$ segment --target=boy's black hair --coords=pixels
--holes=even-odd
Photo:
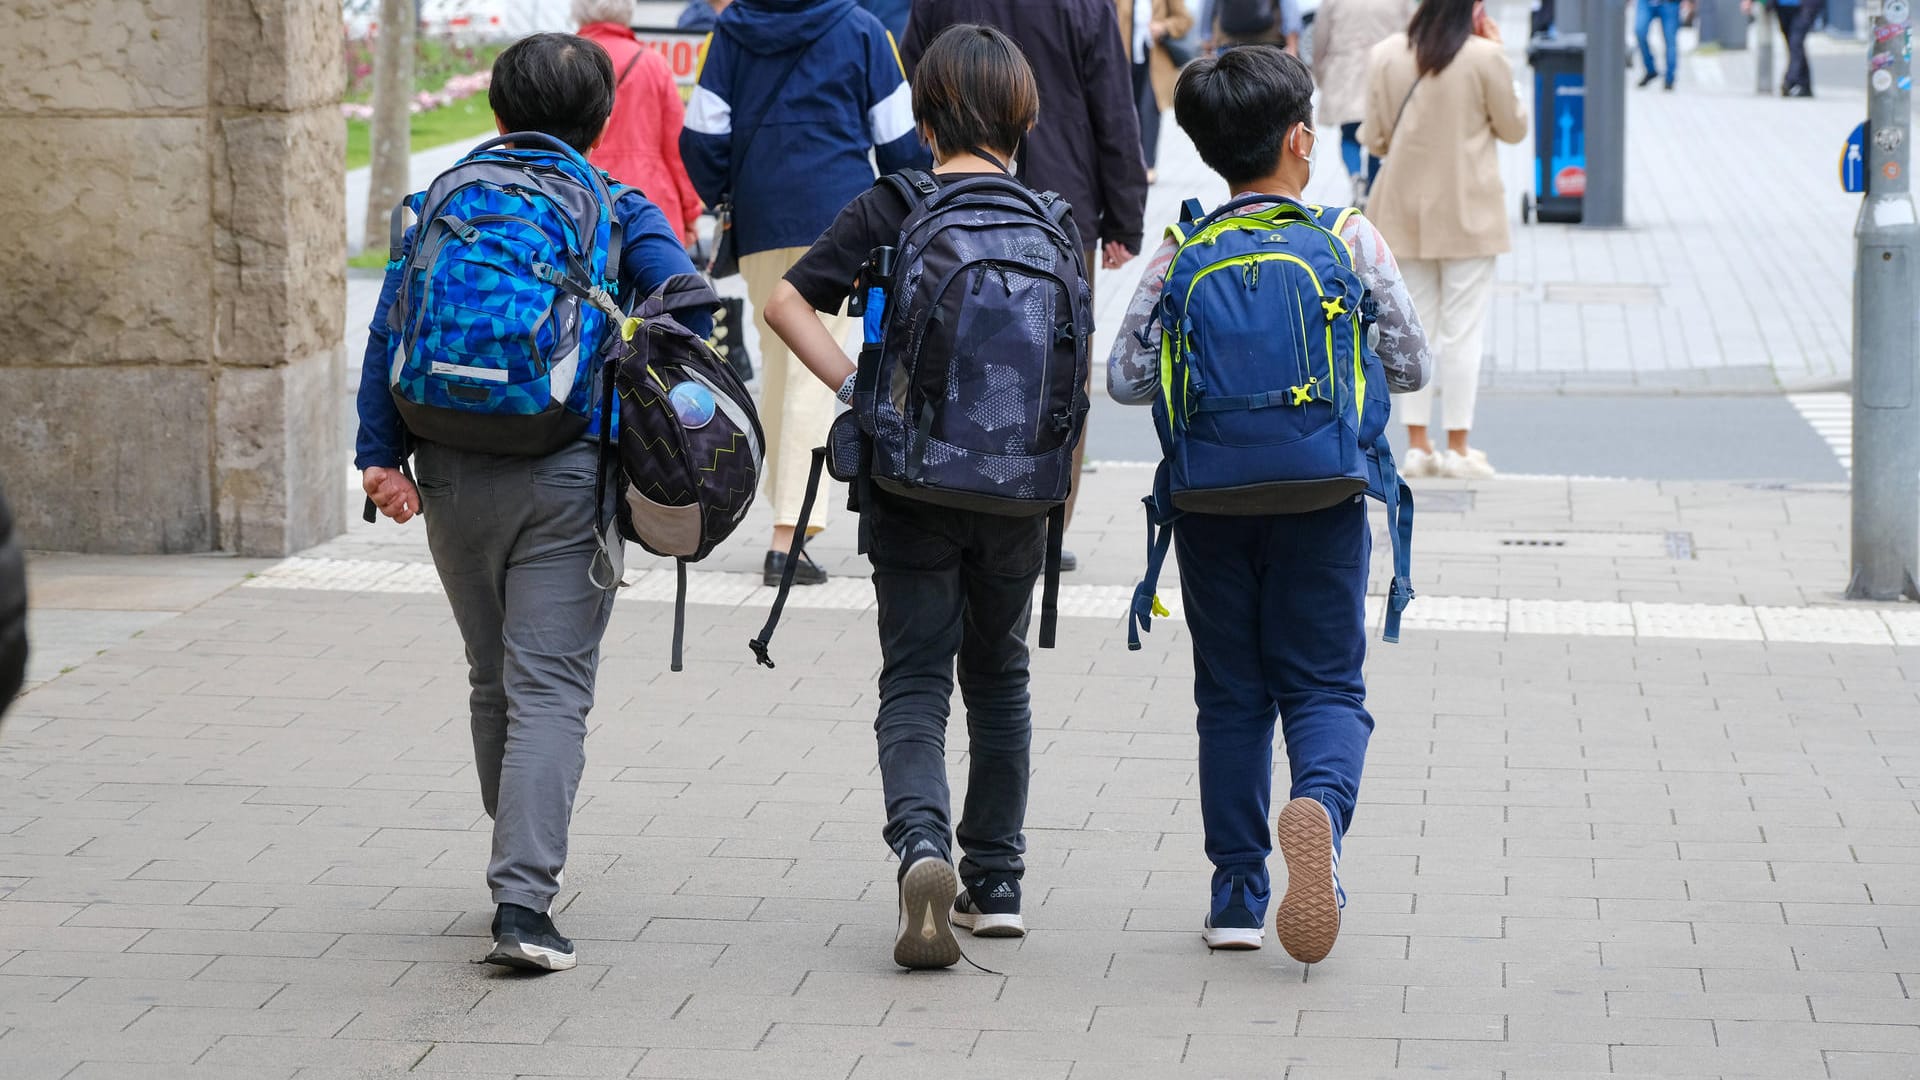
[[[613,108],[615,83],[611,60],[604,49],[592,41],[571,34],[539,33],[520,40],[499,55],[493,66],[487,101],[508,132],[533,131],[552,135],[585,155],[601,133]]]
[[[1286,135],[1296,123],[1311,123],[1312,74],[1303,62],[1274,45],[1251,45],[1229,49],[1216,58],[1201,58],[1188,65],[1180,76],[1175,93],[1175,119],[1193,141],[1203,161],[1232,185],[1245,184],[1273,174],[1279,164]]]
[[[912,91],[913,114],[931,137],[936,153],[946,158],[975,149],[990,149],[1012,154],[1038,118],[1039,92],[1031,68],[1018,45],[997,28],[973,24],[956,24],[943,31],[926,50],[915,69]]]

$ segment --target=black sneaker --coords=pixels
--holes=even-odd
[[[1637,84],[1639,88],[1644,88],[1659,78],[1658,70],[1648,69]]]
[[[822,584],[828,580],[828,572],[813,560],[803,547],[792,583],[796,586],[806,586]],[[779,587],[789,558],[786,552],[768,551],[763,568],[763,584],[769,587]]]
[[[1075,572],[1078,568],[1078,559],[1074,552],[1064,549],[1061,553],[1059,565],[1061,572]]]
[[[1009,874],[988,874],[965,882],[965,890],[954,900],[952,921],[955,925],[968,929],[975,937],[1022,937],[1026,933],[1021,913],[1021,884],[1019,878]]]
[[[922,837],[907,842],[898,883],[900,903],[899,927],[893,956],[896,963],[908,969],[933,969],[949,967],[961,960],[961,950],[952,928],[951,914],[959,886],[957,874],[945,851],[931,839]]]
[[[494,920],[492,949],[485,958],[485,963],[525,970],[540,971],[558,971],[572,969],[577,964],[573,942],[559,934],[549,915],[515,904],[499,904]]]

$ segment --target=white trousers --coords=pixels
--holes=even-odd
[[[765,470],[776,526],[797,526],[810,468],[812,448],[823,446],[837,407],[837,397],[797,359],[764,319],[765,305],[786,273],[808,249],[803,246],[764,251],[742,256],[739,261],[758,329],[762,362],[760,416],[767,444]],[[836,341],[845,342],[851,323],[843,308],[842,314],[821,318]],[[831,497],[817,498],[808,528],[810,536],[825,527]]]
[[[1427,386],[1419,391],[1394,396],[1392,412],[1404,425],[1430,427],[1435,392],[1441,399],[1442,427],[1449,431],[1471,429],[1484,353],[1485,326],[1490,304],[1496,261],[1493,257],[1442,260],[1406,259],[1399,261],[1402,275],[1431,349],[1436,367]]]

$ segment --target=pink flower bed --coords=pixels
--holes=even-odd
[[[490,85],[491,70],[451,76],[439,91],[420,91],[409,103],[409,112],[417,114],[445,107],[486,91]],[[373,106],[369,103],[348,102],[341,105],[342,113],[346,118],[367,121],[373,118]]]

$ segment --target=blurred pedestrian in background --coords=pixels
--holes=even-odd
[[[695,224],[704,207],[685,170],[679,147],[685,110],[670,68],[658,53],[640,46],[627,22],[633,9],[630,0],[571,0],[571,11],[580,36],[599,44],[609,55],[616,75],[615,104],[598,146],[590,154],[590,162],[624,184],[640,189],[664,214],[689,248],[695,244]]]
[[[1811,74],[1805,51],[1806,36],[1825,11],[1826,0],[1773,0],[1768,5],[1774,12],[1788,49],[1788,62],[1780,92],[1786,97],[1813,97]],[[1751,16],[1753,7],[1752,0],[1743,0],[1742,11]]]
[[[861,5],[877,17],[897,42],[904,38],[911,8],[911,0],[860,0]]]
[[[1297,0],[1212,0],[1208,26],[1207,48],[1210,52],[1249,44],[1280,44],[1291,54],[1297,55],[1304,22]]]
[[[1174,55],[1172,49],[1192,30],[1193,20],[1183,0],[1115,0],[1121,28],[1130,38],[1133,89],[1139,120],[1143,153],[1149,185],[1156,181],[1157,151],[1162,113],[1172,106],[1174,86],[1184,61]]]
[[[1682,5],[1680,0],[1637,0],[1636,9],[1635,32],[1643,66],[1643,73],[1638,85],[1643,88],[1662,76],[1662,70],[1656,67],[1650,37],[1651,25],[1656,21],[1662,24],[1665,46],[1664,90],[1671,91],[1674,87],[1679,61],[1678,35],[1682,18]]]
[[[679,29],[711,32],[720,14],[728,7],[732,0],[689,0],[676,23]]]
[[[1339,131],[1343,163],[1353,185],[1353,205],[1364,207],[1368,190],[1381,161],[1367,152],[1359,141],[1359,129],[1365,117],[1368,64],[1372,49],[1387,38],[1406,29],[1415,9],[1414,0],[1324,0],[1314,22],[1312,67],[1319,94],[1317,117],[1319,131]]]
[[[717,22],[689,109],[680,147],[696,188],[710,207],[730,201],[735,249],[759,329],[763,362],[760,412],[767,444],[766,472],[776,521],[762,573],[766,585],[780,584],[806,489],[812,448],[822,443],[836,408],[835,393],[812,377],[765,322],[764,306],[783,276],[854,198],[871,188],[875,179],[873,155],[884,173],[922,164],[927,160],[915,126],[911,98],[897,50],[882,23],[852,0],[735,0]],[[793,582],[811,586],[827,581],[827,572],[803,552]],[[845,314],[824,318],[835,339],[844,339],[851,325]],[[825,526],[825,503],[819,505],[808,533]]]
[[[1497,142],[1519,143],[1528,132],[1527,109],[1501,42],[1498,27],[1478,0],[1423,0],[1404,34],[1394,34],[1372,50],[1362,142],[1373,154],[1387,159],[1373,185],[1367,211],[1397,257],[1421,322],[1436,353],[1438,369],[1428,388],[1401,396],[1393,410],[1406,426],[1410,449],[1400,471],[1406,476],[1493,477],[1495,468],[1469,442],[1482,358],[1484,331],[1497,256],[1511,250],[1508,204],[1497,161]],[[1448,445],[1437,452],[1427,435],[1437,386]]]
[[[0,493],[0,718],[4,715],[23,685],[28,650],[27,629],[27,601],[24,559],[19,541],[15,534],[10,510],[3,493]]]
[[[969,23],[993,26],[1013,39],[1029,62],[1040,88],[1040,121],[1015,153],[1018,177],[1035,191],[1055,191],[1072,205],[1077,230],[1089,247],[1086,264],[1090,285],[1096,276],[1095,265],[1116,270],[1141,252],[1148,187],[1127,46],[1110,0],[915,0],[902,52],[910,73],[933,40],[950,25]],[[1074,487],[1066,512],[1071,525],[1087,440],[1084,434],[1077,444]],[[1062,570],[1077,569],[1077,558],[1071,551],[1062,552]]]

